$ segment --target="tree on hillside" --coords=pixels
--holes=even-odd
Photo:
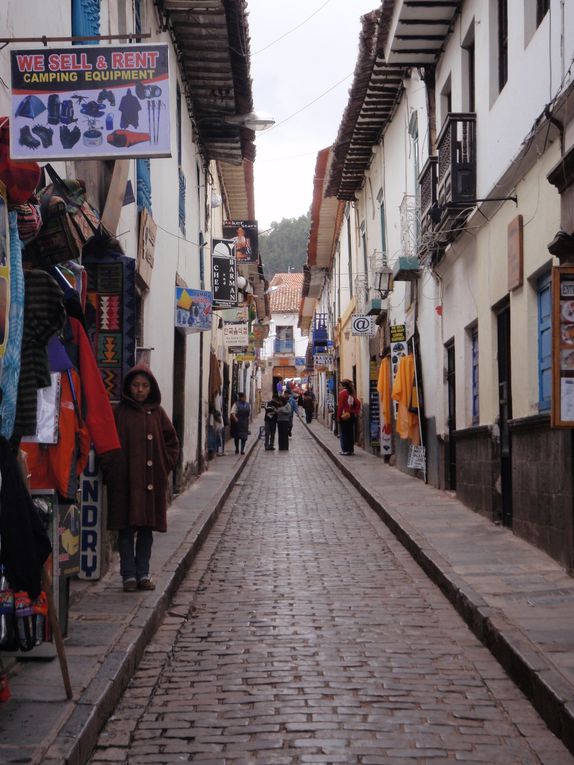
[[[307,257],[307,248],[310,225],[310,215],[306,214],[296,218],[284,218],[278,222],[273,222],[268,232],[261,234],[259,238],[259,248],[264,270],[265,278],[269,280],[277,273],[294,272],[301,272]]]

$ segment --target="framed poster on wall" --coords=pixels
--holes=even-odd
[[[553,268],[552,275],[552,396],[551,423],[552,427],[574,427],[574,266],[561,266]]]

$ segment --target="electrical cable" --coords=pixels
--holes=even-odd
[[[309,16],[297,25],[280,36],[268,44],[264,47],[250,54],[254,56],[265,51],[295,31],[300,28],[305,24],[318,13],[327,5],[331,2],[331,0],[327,0]]]
[[[308,108],[351,77],[354,74],[351,72],[311,101],[279,122],[276,122],[272,127],[261,133],[259,140],[270,134],[272,132],[278,127],[299,114],[303,111]]]

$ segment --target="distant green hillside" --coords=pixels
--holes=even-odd
[[[269,231],[260,235],[259,240],[259,250],[264,269],[265,278],[270,280],[275,273],[290,272],[301,272],[307,256],[307,248],[310,225],[310,214],[294,218],[284,218],[278,222],[273,222]]]

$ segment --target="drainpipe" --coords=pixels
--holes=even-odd
[[[434,65],[429,65],[420,70],[421,77],[425,85],[427,113],[428,121],[428,152],[429,156],[433,156],[436,152],[436,139],[437,135],[436,128],[436,99],[435,95],[436,85],[436,70]]]

